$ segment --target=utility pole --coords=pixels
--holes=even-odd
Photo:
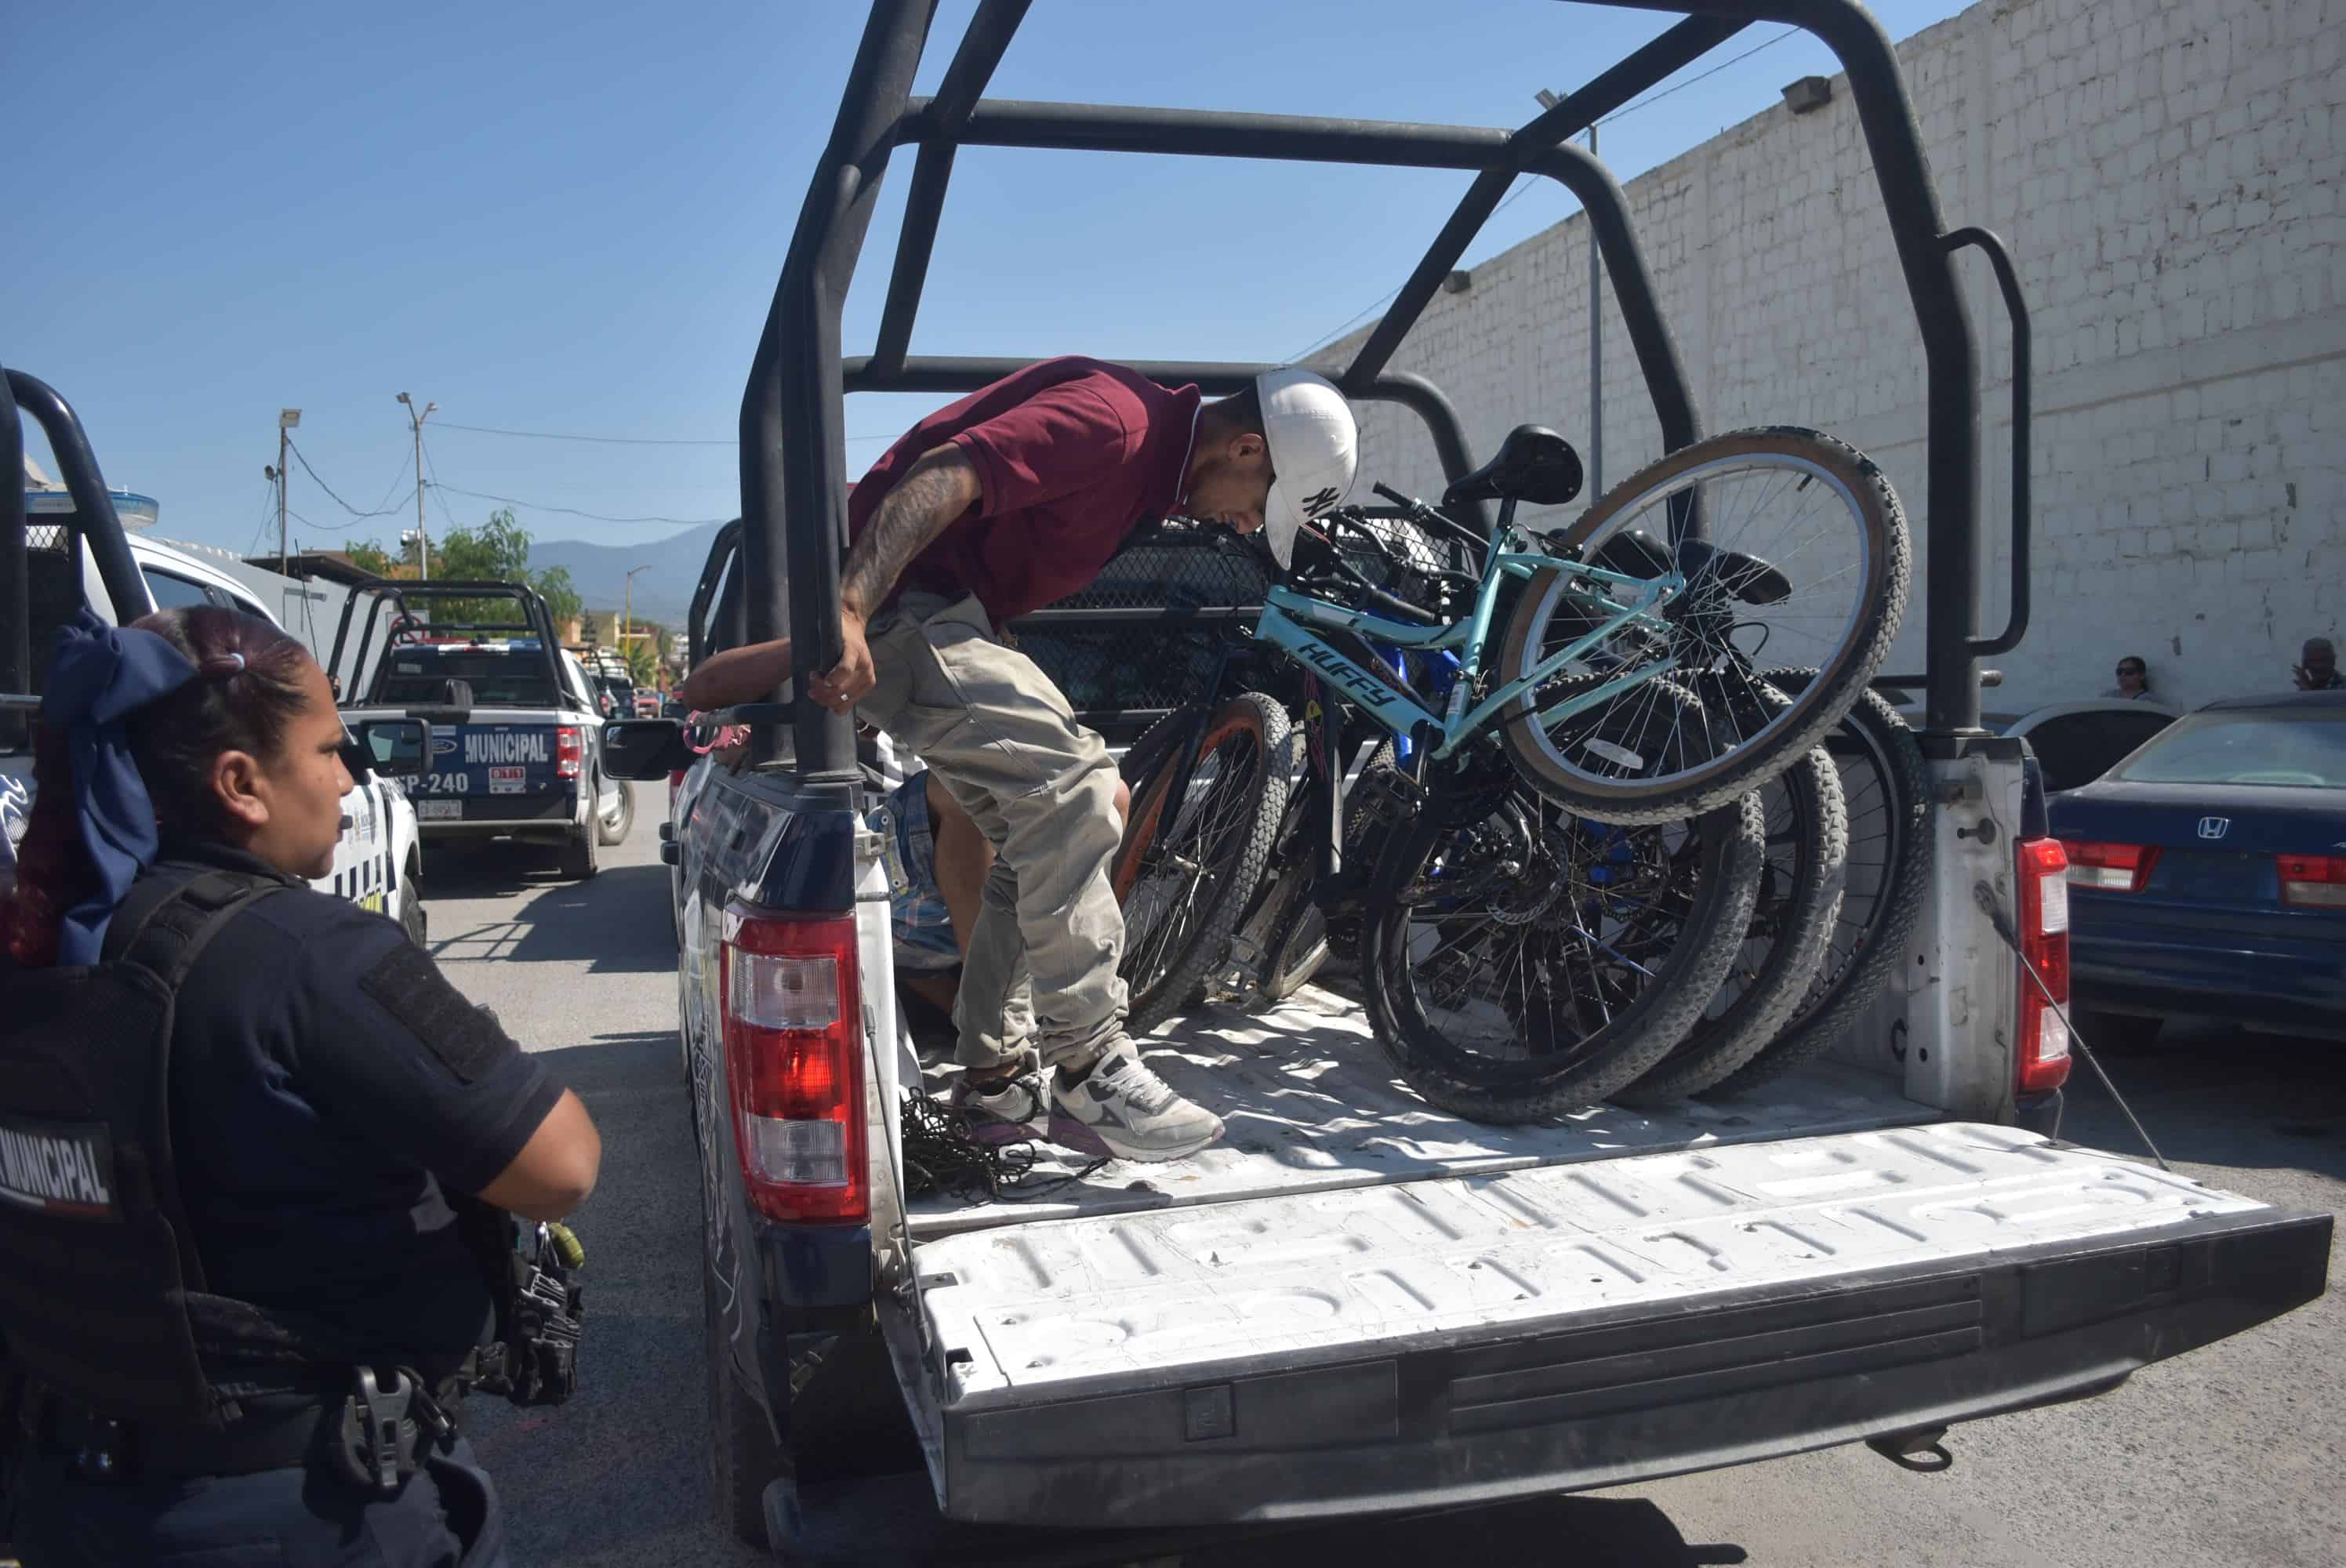
[[[1589,275],[1590,395],[1588,443],[1589,447],[1589,483],[1587,494],[1593,500],[1603,496],[1602,430],[1602,368],[1601,258],[1592,220],[1588,222]],[[1597,127],[1592,123],[1586,131],[1587,144],[1592,159],[1597,155]]]
[[[629,570],[625,574],[622,622],[619,628],[618,638],[623,664],[627,662],[631,624],[632,586],[633,577],[643,570],[651,569],[648,564]],[[657,670],[653,684],[657,685]]]
[[[421,441],[421,426],[430,413],[436,411],[436,402],[427,402],[418,413],[408,392],[396,393],[396,401],[408,409],[413,431],[417,522],[415,533],[419,552],[419,579],[429,579],[429,556],[428,535],[424,516],[424,474]]]
[[[287,463],[290,429],[299,426],[301,415],[300,409],[280,409],[280,453],[275,467],[264,466],[264,474],[277,484],[280,541],[280,575],[288,575],[287,513]]]

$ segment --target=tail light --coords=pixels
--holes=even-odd
[[[2016,850],[2019,930],[2023,955],[2044,986],[2025,973],[2020,978],[2020,1003],[2018,1011],[2017,1094],[2025,1096],[2045,1094],[2064,1084],[2070,1070],[2070,1040],[2062,1014],[2069,1002],[2070,970],[2068,895],[2070,866],[2063,843],[2052,838],[2021,841]]]
[[[571,779],[578,778],[581,771],[583,751],[579,727],[561,726],[556,728],[556,773],[558,778]]]
[[[2067,881],[2074,885],[2103,891],[2139,892],[2145,890],[2158,855],[2158,847],[2093,841],[2061,840],[2068,860]]]
[[[775,1221],[860,1224],[869,1218],[863,1066],[853,917],[799,917],[770,912],[735,900],[726,910],[720,985],[723,1039],[739,1154],[748,1198],[759,1211]]]
[[[2346,910],[2346,857],[2284,854],[2277,857],[2282,902],[2290,907],[2325,910]]]

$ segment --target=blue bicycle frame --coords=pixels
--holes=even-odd
[[[1424,738],[1436,759],[1447,758],[1481,729],[1493,715],[1634,623],[1667,633],[1669,626],[1654,613],[1683,590],[1686,579],[1675,571],[1647,580],[1543,554],[1505,551],[1512,521],[1504,517],[1494,532],[1472,616],[1446,625],[1414,624],[1332,604],[1280,585],[1269,588],[1255,635],[1308,666],[1392,733],[1405,740]],[[1636,601],[1624,606],[1596,593],[1575,596],[1602,618],[1594,627],[1466,710],[1487,638],[1499,586],[1509,576],[1525,579],[1551,566],[1567,573],[1567,592],[1578,582],[1637,590]],[[1387,671],[1372,670],[1317,635],[1315,626],[1350,633],[1373,645],[1402,650],[1454,652],[1461,666],[1442,714],[1437,718]],[[1677,664],[1674,655],[1621,675],[1538,712],[1543,728],[1561,721],[1668,672]]]

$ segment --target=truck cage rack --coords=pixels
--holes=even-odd
[[[1514,130],[1228,111],[986,99],[984,91],[1027,13],[1029,0],[981,0],[933,97],[911,92],[934,16],[934,0],[873,0],[832,129],[803,202],[745,388],[740,417],[745,635],[763,641],[793,626],[818,655],[800,669],[828,667],[839,652],[838,584],[845,527],[844,394],[850,392],[966,392],[1016,371],[1031,358],[917,356],[909,348],[955,157],[965,147],[1130,152],[1464,170],[1474,178],[1381,320],[1334,380],[1351,399],[1396,402],[1423,420],[1447,478],[1471,471],[1474,460],[1455,405],[1432,381],[1389,368],[1393,354],[1519,174],[1545,175],[1581,200],[1668,451],[1699,439],[1702,423],[1617,180],[1593,155],[1566,140],[1759,22],[1791,25],[1823,41],[1844,67],[1925,353],[1927,439],[1924,674],[1883,676],[1877,685],[1926,689],[1928,733],[1954,747],[1979,729],[1978,659],[2016,647],[2029,624],[2028,321],[2014,268],[2001,239],[1983,228],[1945,229],[1911,102],[1888,36],[1858,0],[1582,0],[1586,4],[1676,14],[1680,21]],[[1953,260],[1964,248],[1985,251],[2012,322],[2013,392],[2011,575],[2007,625],[1993,637],[1977,635],[1980,604],[1976,345]],[[918,149],[874,351],[843,357],[841,313],[892,153]],[[850,783],[856,775],[851,720],[803,703],[793,722],[797,774],[808,785]],[[1150,378],[1220,395],[1240,389],[1268,363],[1132,361]],[[759,760],[783,755],[772,726],[752,730]]]
[[[562,648],[543,596],[525,584],[489,579],[427,579],[420,581],[388,580],[361,585],[345,600],[326,669],[341,671],[355,611],[362,596],[369,605],[351,665],[351,686],[344,691],[344,706],[361,706],[379,623],[384,634],[380,657],[388,657],[394,647],[419,640],[409,633],[417,629],[432,633],[495,633],[505,637],[536,637],[545,661],[551,690],[562,691],[564,685],[558,661]],[[476,600],[485,598],[509,598],[520,606],[523,620],[516,622],[433,623],[413,607],[418,600],[427,606],[435,601]]]

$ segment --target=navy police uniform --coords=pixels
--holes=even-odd
[[[124,929],[194,881],[268,891],[223,921],[188,966],[168,1018],[168,1129],[189,1279],[186,1299],[218,1305],[213,1321],[192,1311],[194,1367],[228,1416],[207,1425],[118,1420],[51,1389],[30,1369],[11,1484],[15,1544],[28,1566],[189,1560],[218,1568],[263,1563],[492,1564],[505,1560],[499,1501],[452,1419],[475,1349],[492,1337],[493,1293],[457,1210],[515,1159],[562,1092],[484,1010],[465,1001],[393,922],[276,872],[254,857],[215,844],[175,844],[138,881],[115,923]],[[357,1366],[413,1370],[432,1431],[405,1451],[395,1485],[368,1486],[332,1461]],[[120,1154],[93,1140],[78,1157],[60,1134],[62,1155],[25,1167],[54,1205],[117,1196],[138,1176],[107,1164]],[[0,986],[36,1003],[46,993],[15,985],[42,972],[24,971]],[[42,1308],[0,1284],[0,1304],[15,1313]],[[48,1325],[44,1333],[98,1332],[86,1325]]]

